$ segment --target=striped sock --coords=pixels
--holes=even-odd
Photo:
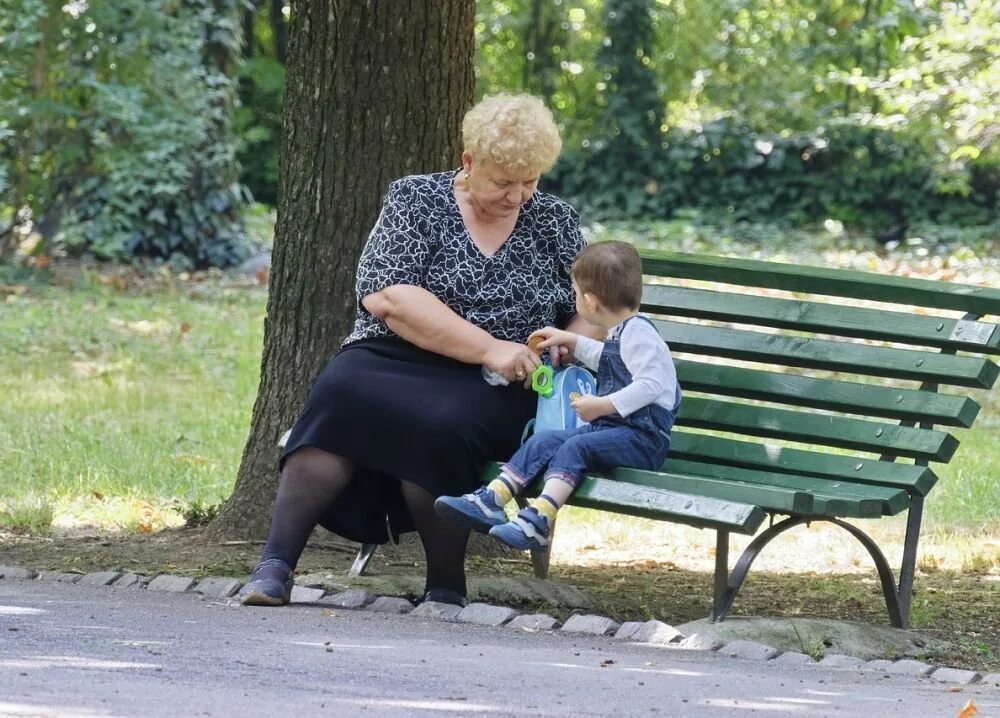
[[[538,497],[530,500],[529,505],[537,510],[539,514],[546,517],[550,523],[555,520],[557,512],[560,507],[554,499],[543,493]]]
[[[520,494],[523,487],[514,477],[502,470],[496,478],[489,483],[487,487],[494,495],[498,506],[504,506],[516,495]]]

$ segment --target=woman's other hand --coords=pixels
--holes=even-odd
[[[564,363],[572,360],[572,352],[575,348],[578,335],[572,332],[551,327],[545,327],[532,333],[529,338],[529,343],[537,339],[542,339],[536,345],[540,351],[549,349],[550,364],[554,367],[559,367]]]
[[[483,359],[483,364],[493,371],[502,375],[510,382],[522,382],[526,389],[531,387],[531,374],[541,363],[540,357],[523,344],[501,340],[494,340]]]
[[[617,412],[612,402],[606,397],[601,397],[588,394],[581,395],[572,400],[571,405],[577,414],[583,421],[590,422],[602,417],[611,415]]]

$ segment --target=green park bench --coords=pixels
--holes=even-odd
[[[621,469],[586,478],[569,502],[576,506],[667,521],[717,531],[712,620],[724,620],[754,560],[769,542],[791,528],[817,521],[833,522],[859,540],[874,560],[892,626],[907,628],[924,502],[938,479],[929,464],[950,462],[960,444],[947,428],[971,426],[980,410],[969,389],[991,389],[1000,371],[987,355],[1000,354],[1000,331],[981,317],[1000,316],[1000,290],[926,280],[759,261],[650,251],[643,253],[644,272],[651,282],[644,287],[642,307],[673,351],[684,398],[673,434],[671,454],[659,472]],[[844,519],[877,519],[906,512],[905,546],[897,580],[882,550],[870,536]],[[731,533],[756,535],[730,570],[729,541]],[[377,546],[364,545],[351,571],[361,573]],[[532,557],[537,576],[547,576],[549,555],[538,551]],[[484,481],[496,474],[495,464],[485,472]],[[771,524],[758,534],[767,517]]]

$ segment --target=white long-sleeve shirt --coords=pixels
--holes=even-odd
[[[669,349],[654,327],[646,321],[639,319],[627,323],[619,338],[621,357],[632,377],[632,383],[619,390],[607,395],[620,416],[625,417],[637,410],[654,403],[671,411],[675,411],[679,392],[676,371]],[[593,371],[597,371],[604,343],[582,335],[576,340],[575,357]],[[611,338],[621,325],[617,325],[609,331],[607,338]]]

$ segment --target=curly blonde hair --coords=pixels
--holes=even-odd
[[[560,152],[562,144],[558,129],[551,113],[539,98],[525,94],[500,94],[485,97],[465,115],[462,127],[465,150],[475,158],[495,163],[512,173],[528,175],[544,173],[553,166]]]

